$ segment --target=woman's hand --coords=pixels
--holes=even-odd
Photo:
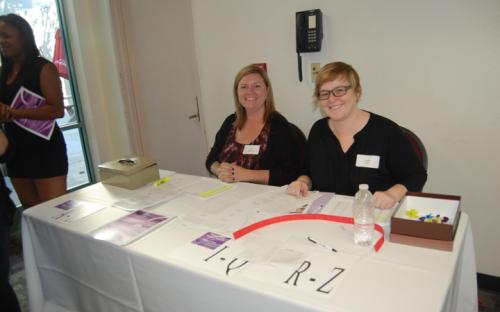
[[[221,181],[229,183],[240,182],[249,182],[263,184],[268,184],[270,172],[269,170],[259,170],[247,169],[238,165],[235,163],[229,163],[225,162],[221,163],[215,161],[210,168],[211,173],[218,177]]]
[[[385,191],[379,191],[374,193],[373,198],[375,207],[383,209],[389,209],[393,208],[396,204],[398,202],[403,198],[407,191],[406,187],[401,184],[396,184],[390,188]]]
[[[237,182],[240,181],[247,181],[246,174],[248,170],[242,167],[235,164],[231,164],[226,162],[222,162],[217,170],[217,175],[220,180],[224,182],[231,183]]]
[[[373,198],[374,202],[374,206],[377,208],[385,209],[389,209],[393,207],[397,202],[398,201],[394,199],[385,191],[383,192],[379,191],[374,193]]]
[[[12,112],[9,106],[2,103],[0,103],[0,121],[5,122],[9,122],[13,120]]]
[[[298,198],[307,196],[310,186],[310,179],[306,176],[302,176],[297,179],[297,180],[290,183],[287,189],[287,193],[294,196]]]

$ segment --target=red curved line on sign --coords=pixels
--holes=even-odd
[[[291,215],[284,215],[271,218],[260,221],[247,226],[238,230],[233,233],[233,236],[235,240],[242,237],[249,233],[259,229],[273,224],[292,221],[307,220],[320,220],[340,223],[349,224],[353,224],[354,222],[353,218],[347,217],[329,215],[321,214],[295,214]],[[379,225],[375,223],[375,230],[382,234],[380,239],[375,243],[374,248],[378,253],[384,242],[384,229]]]

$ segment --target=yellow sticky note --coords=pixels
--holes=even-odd
[[[198,193],[199,196],[203,198],[209,198],[225,191],[231,188],[232,188],[232,186],[228,184],[225,184],[218,187],[202,192]]]
[[[163,184],[168,182],[169,180],[170,182],[170,177],[168,176],[165,177],[160,179],[154,182],[153,183],[154,186],[158,187]]]

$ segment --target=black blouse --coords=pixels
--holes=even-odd
[[[346,153],[344,153],[338,140],[329,127],[327,117],[319,120],[314,124],[310,132],[308,142],[306,167],[305,172],[312,180],[313,189],[347,195],[355,195],[359,184],[367,183],[371,191],[384,191],[396,184],[402,184],[410,191],[421,191],[427,179],[427,173],[419,159],[397,124],[388,119],[370,112],[370,118],[365,127],[354,136],[354,142]],[[358,158],[375,160],[371,165],[355,165]],[[374,168],[376,163],[378,158],[378,167]]]

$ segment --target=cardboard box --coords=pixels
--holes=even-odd
[[[395,210],[391,218],[391,241],[444,250],[451,250],[455,233],[460,217],[460,196],[423,193],[409,192],[403,199]],[[438,215],[440,218],[447,217],[449,221],[441,223],[437,222]],[[425,222],[418,218],[426,218],[431,222]],[[413,217],[411,213],[407,211],[413,211]]]
[[[159,169],[155,160],[147,157],[131,156],[110,161],[99,165],[99,171],[102,183],[129,189],[135,189],[148,183],[159,179]]]

